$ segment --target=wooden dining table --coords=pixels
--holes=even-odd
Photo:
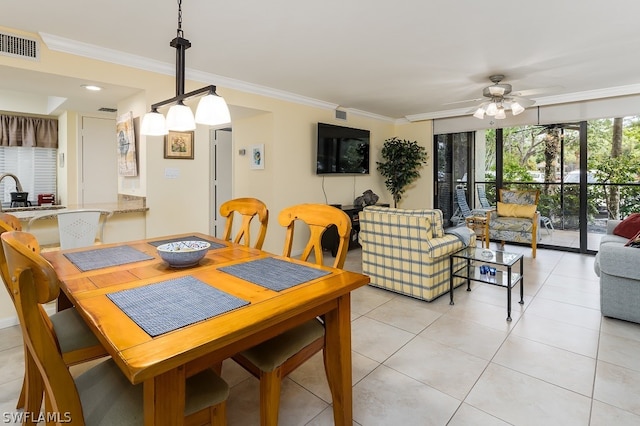
[[[54,266],[61,283],[61,297],[72,303],[132,384],[143,383],[145,425],[180,425],[184,422],[185,378],[315,317],[322,315],[325,323],[326,342],[325,347],[326,373],[333,400],[334,421],[336,425],[352,425],[352,386],[350,292],[368,283],[370,278],[361,274],[308,263],[217,239],[201,233],[189,233],[129,242],[93,246],[89,248],[47,252],[42,255]],[[152,336],[111,299],[127,290],[149,289],[156,285],[196,279],[226,296],[240,300],[244,305],[206,319]],[[267,260],[287,266],[314,270],[325,275],[277,291],[224,271]],[[199,239],[210,241],[214,246],[196,266],[180,269],[171,268],[158,256],[156,245],[164,241]],[[113,250],[133,249],[148,258],[127,263],[82,270],[70,257],[88,251],[99,258]],[[157,322],[170,316],[171,303],[151,314]]]

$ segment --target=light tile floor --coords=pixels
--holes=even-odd
[[[367,286],[352,294],[352,324],[354,424],[365,426],[374,425],[634,425],[640,425],[640,325],[601,317],[599,310],[599,284],[593,269],[593,256],[542,250],[534,261],[526,247],[507,246],[507,250],[522,252],[525,256],[525,305],[514,303],[511,323],[506,321],[506,297],[504,288],[475,283],[469,293],[462,286],[455,291],[455,305],[450,307],[448,295],[428,303]],[[319,353],[284,381],[280,412],[280,425],[333,425],[331,399]],[[13,413],[21,383],[23,356],[18,326],[0,330],[0,413]],[[228,405],[228,425],[258,425],[258,381],[232,362],[224,361],[223,376],[232,387]],[[353,250],[348,253],[346,269],[360,271],[360,250]]]

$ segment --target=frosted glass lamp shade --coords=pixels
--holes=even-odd
[[[500,107],[501,108],[498,108],[496,113],[495,116],[496,119],[502,119],[506,118],[506,114],[504,108]]]
[[[497,105],[493,102],[488,105],[486,110],[486,114],[490,116],[495,116],[498,111]]]
[[[485,114],[485,111],[483,107],[479,107],[473,115],[475,117],[479,119],[483,119]]]
[[[166,129],[173,131],[188,131],[195,130],[196,126],[192,109],[182,103],[174,105],[168,111],[166,119]]]
[[[231,122],[230,113],[224,98],[214,94],[210,94],[201,98],[196,111],[195,122],[199,124],[210,125],[217,125],[229,123]]]
[[[517,102],[513,102],[511,105],[511,109],[514,116],[515,116],[521,113],[526,109]]]
[[[491,96],[503,96],[505,91],[505,88],[501,86],[496,86],[498,85],[494,86],[490,86],[488,89]]]
[[[142,135],[155,136],[159,136],[168,134],[167,130],[164,116],[160,113],[156,111],[153,111],[145,114],[142,120],[141,127],[140,131]]]

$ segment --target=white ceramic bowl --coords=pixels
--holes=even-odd
[[[176,242],[167,243],[157,247],[157,250],[161,258],[172,267],[177,268],[187,267],[196,265],[206,254],[210,247],[210,243],[202,241],[178,241]]]

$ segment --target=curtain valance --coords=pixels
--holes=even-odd
[[[0,115],[0,146],[6,147],[11,146],[58,148],[58,119],[53,119],[23,116]]]

